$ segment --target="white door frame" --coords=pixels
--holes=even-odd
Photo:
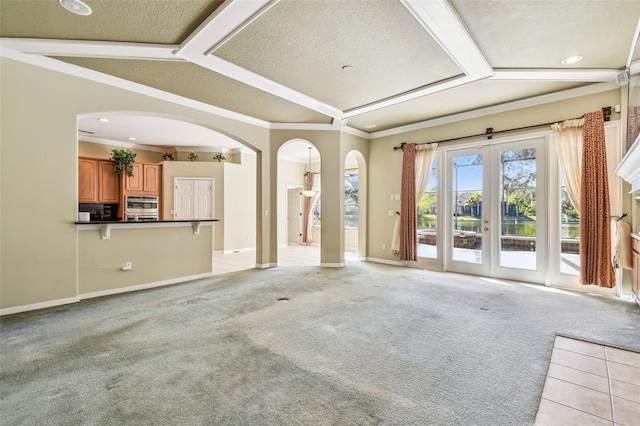
[[[542,134],[535,134],[523,137],[482,144],[467,145],[446,150],[440,171],[444,184],[444,194],[440,208],[442,212],[444,235],[442,242],[444,251],[443,268],[448,271],[538,283],[546,283],[548,253],[547,248],[547,204],[546,159],[545,140]],[[499,157],[501,150],[536,147],[536,193],[537,213],[536,226],[537,230],[536,241],[536,269],[532,270],[504,267],[500,265],[500,239],[501,233],[499,184]],[[453,250],[453,207],[451,197],[454,182],[451,164],[454,156],[481,154],[483,170],[482,201],[482,263],[476,263],[452,260]]]

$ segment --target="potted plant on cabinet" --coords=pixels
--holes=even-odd
[[[213,159],[218,161],[219,162],[226,160],[226,158],[223,153],[219,153],[215,155],[214,154]]]
[[[192,151],[192,152],[189,153],[187,157],[190,161],[196,161],[198,158],[198,154]]]
[[[162,156],[164,160],[168,161],[169,160],[174,160],[174,156],[173,153],[167,152],[162,152]]]
[[[115,161],[114,168],[114,175],[117,176],[121,175],[125,170],[128,176],[134,176],[133,169],[133,164],[137,155],[137,154],[128,149],[127,150],[119,149],[115,149],[111,151],[111,160]]]

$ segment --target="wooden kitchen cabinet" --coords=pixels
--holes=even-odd
[[[114,174],[114,162],[107,160],[100,160],[88,158],[78,158],[78,201],[81,203],[118,203],[120,194],[118,178]]]
[[[158,194],[160,189],[160,165],[152,164],[143,164],[143,174],[144,178],[143,187],[143,191],[146,192]]]
[[[101,203],[115,204],[119,202],[119,195],[120,193],[118,177],[114,175],[114,162],[101,160],[97,162],[98,166],[98,202]]]
[[[98,179],[97,164],[96,160],[92,159],[78,158],[78,201],[81,203],[93,203],[97,202],[98,196]]]
[[[133,170],[134,176],[126,176],[124,184],[125,191],[127,194],[150,195],[158,195],[160,191],[160,175],[161,165],[150,163],[140,163],[133,163]]]

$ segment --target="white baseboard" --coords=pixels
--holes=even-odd
[[[321,263],[320,266],[322,267],[337,268],[341,268],[346,266],[345,263]]]
[[[277,263],[273,263],[259,264],[255,263],[255,268],[260,269],[265,269],[272,268],[277,266]]]
[[[75,303],[79,301],[79,297],[71,297],[67,298],[54,300],[26,305],[0,309],[0,316],[42,309],[52,307],[68,304]]]
[[[143,284],[106,290],[96,292],[81,294],[79,295],[79,299],[81,300],[128,292],[136,291],[175,284],[214,276],[212,272],[202,274],[187,276],[165,280]]]
[[[366,260],[371,262],[391,265],[398,266],[404,266],[404,262],[402,261],[396,261],[384,259],[375,258],[367,257]]]

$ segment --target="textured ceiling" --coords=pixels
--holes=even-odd
[[[640,14],[640,0],[278,0],[179,0],[83,0],[94,10],[91,16],[77,16],[63,9],[57,0],[0,0],[0,51],[20,55],[41,55],[145,85],[284,127],[303,125],[345,125],[364,132],[375,132],[573,88],[608,83],[615,86],[618,74],[627,68],[640,69],[640,63],[629,64],[629,56],[636,39]],[[584,55],[583,62],[562,66],[561,59],[574,55]],[[349,73],[341,69],[346,65],[353,67]],[[367,129],[366,124],[376,124],[375,130]]]
[[[562,59],[578,54],[584,56],[584,60],[571,67],[578,68],[624,68],[630,51],[631,35],[638,24],[638,14],[640,2],[634,0],[628,1],[609,0],[605,1],[578,0],[572,1],[542,0],[531,1],[451,0],[452,4],[461,17],[476,42],[494,68],[560,68]]]
[[[401,3],[387,0],[360,0],[344,2],[281,0],[252,24],[214,51],[214,55],[343,110],[347,110],[462,74],[461,70],[442,50],[435,41]],[[345,65],[352,66],[351,71],[342,70]]]
[[[179,44],[222,4],[222,0],[183,0],[179,1],[157,0],[88,0],[84,1],[93,9],[92,15],[79,17],[65,10],[57,0],[0,0],[0,30],[3,37],[60,39],[174,44]]]

